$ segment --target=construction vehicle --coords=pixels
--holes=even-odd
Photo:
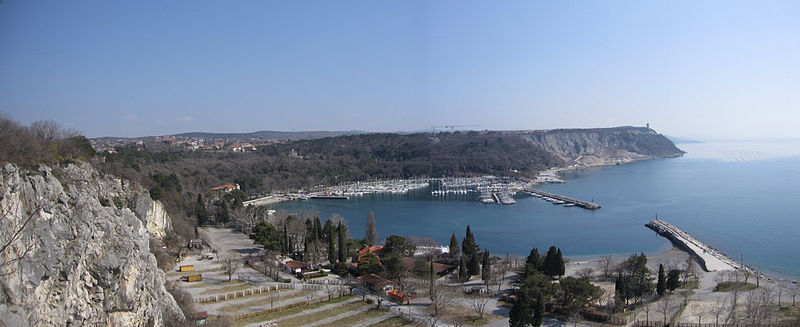
[[[414,294],[407,294],[402,292],[398,290],[392,290],[386,293],[390,299],[401,303],[410,301],[416,297]]]

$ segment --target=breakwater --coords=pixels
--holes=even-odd
[[[698,258],[704,270],[709,271],[713,271],[736,270],[740,268],[739,264],[721,252],[701,242],[689,234],[663,220],[656,219],[644,225],[671,241],[677,246],[685,250],[694,256]]]
[[[561,204],[570,204],[581,207],[586,209],[595,210],[602,207],[598,204],[587,201],[575,199],[568,197],[555,194],[531,188],[525,188],[524,191],[535,196],[545,198],[552,199],[563,202]]]

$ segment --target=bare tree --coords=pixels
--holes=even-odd
[[[335,293],[337,292],[338,286],[334,285],[333,286],[331,282],[330,284],[330,280],[326,280],[326,282],[324,285],[325,289],[328,299],[328,301],[330,301]]]
[[[581,278],[590,279],[594,271],[592,268],[586,267],[588,268],[583,268],[577,271],[576,273],[577,277]]]
[[[223,259],[223,271],[228,277],[228,282],[231,282],[233,274],[238,270],[241,264],[241,259],[236,256],[228,256]]]
[[[780,307],[781,305],[781,299],[782,295],[786,293],[787,291],[786,287],[784,285],[780,284],[778,284],[775,289],[775,293],[777,296],[777,306]]]
[[[711,313],[714,315],[715,319],[715,326],[719,325],[719,320],[721,316],[722,316],[727,313],[729,309],[728,306],[728,299],[727,297],[723,297],[718,299],[715,307],[713,308]]]
[[[281,269],[278,262],[273,259],[274,253],[269,251],[264,251],[261,258],[262,270],[263,274],[270,278],[274,281],[280,281],[280,273]]]
[[[667,317],[669,313],[670,309],[671,297],[672,296],[667,295],[663,296],[661,301],[659,302],[657,307],[657,311],[663,315],[663,325],[667,326],[666,325],[667,321]]]
[[[478,316],[479,320],[484,318],[484,313],[487,305],[490,299],[487,297],[478,295],[476,296],[471,297],[470,302],[472,308]]]
[[[800,284],[794,284],[793,286],[789,288],[789,293],[792,297],[792,306],[795,306],[795,298],[800,292]]]
[[[600,265],[603,276],[604,279],[608,279],[612,277],[613,271],[613,258],[610,256],[603,256],[600,261]]]
[[[444,314],[445,310],[456,298],[456,293],[455,288],[439,283],[434,286],[434,292],[431,296],[431,303],[428,309],[430,324],[434,327]]]

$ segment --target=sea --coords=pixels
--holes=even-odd
[[[687,154],[680,157],[648,160],[622,165],[580,169],[560,173],[567,183],[541,185],[538,189],[600,204],[603,208],[595,210],[555,205],[535,197],[517,194],[515,205],[480,204],[476,194],[441,196],[433,196],[430,189],[421,189],[402,195],[369,195],[342,200],[301,200],[274,204],[271,208],[307,215],[317,215],[324,220],[336,214],[347,219],[352,237],[363,238],[368,211],[374,212],[380,239],[393,235],[429,237],[446,246],[453,232],[461,241],[469,224],[479,246],[495,255],[514,254],[524,256],[535,246],[542,252],[552,245],[559,247],[566,256],[576,260],[604,255],[625,256],[636,253],[656,254],[672,249],[671,243],[643,225],[657,217],[682,229],[708,245],[769,275],[800,281],[800,140],[762,140],[758,141],[718,141],[676,144]]]

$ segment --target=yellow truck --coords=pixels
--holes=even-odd
[[[179,267],[179,271],[181,272],[185,272],[194,271],[195,269],[196,268],[192,265],[183,265]]]
[[[202,274],[198,274],[196,275],[183,276],[182,279],[182,280],[186,282],[190,282],[201,281],[202,279]]]

